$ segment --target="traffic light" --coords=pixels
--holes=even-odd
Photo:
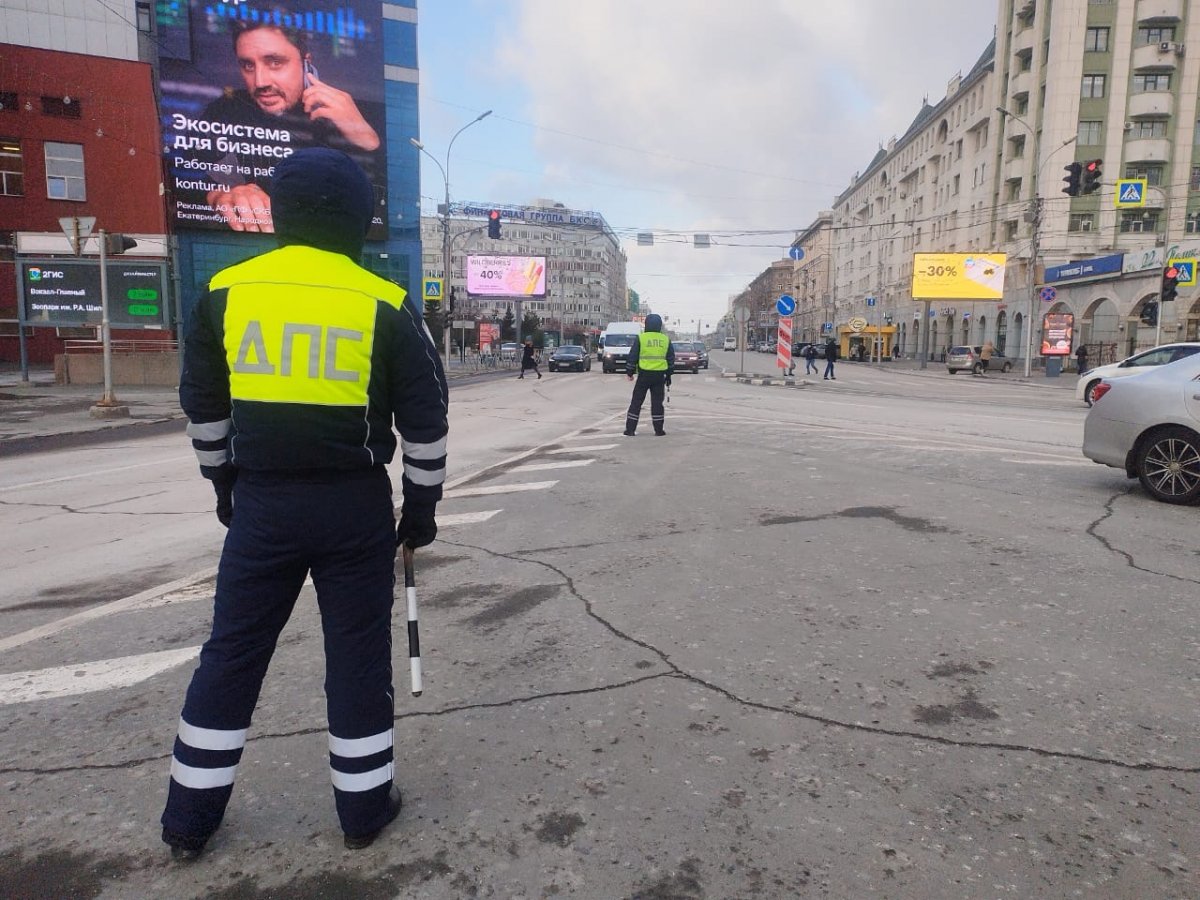
[[[494,209],[489,211],[488,216],[488,237],[492,239],[499,239],[501,236],[501,215],[499,210]]]
[[[1072,197],[1078,196],[1081,188],[1081,181],[1083,166],[1080,162],[1074,162],[1063,168],[1068,174],[1063,180],[1065,184],[1062,192]]]
[[[137,246],[138,242],[134,239],[123,234],[113,233],[108,233],[104,235],[106,255],[119,255]]]
[[[1096,192],[1101,188],[1102,170],[1102,159],[1089,160],[1083,167],[1082,178],[1082,185],[1079,192],[1086,195]]]
[[[455,287],[451,287],[447,299],[446,310],[448,314],[452,314],[455,311],[456,295]]]
[[[1143,324],[1152,326],[1157,324],[1158,318],[1159,305],[1157,301],[1149,300],[1143,306],[1140,316],[1140,320]]]
[[[1177,295],[1177,288],[1179,277],[1179,270],[1174,266],[1169,265],[1164,271],[1162,278],[1160,293],[1160,301],[1165,303],[1175,300]]]

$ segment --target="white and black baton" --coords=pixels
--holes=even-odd
[[[405,587],[407,604],[407,619],[412,695],[418,697],[423,693],[422,674],[422,666],[419,641],[418,612],[414,570],[414,550],[405,544],[402,548]]]

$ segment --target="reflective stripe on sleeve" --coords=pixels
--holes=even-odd
[[[447,449],[447,438],[444,437],[436,441],[428,443],[413,442],[402,440],[401,444],[403,454],[415,460],[436,460],[446,455]]]
[[[204,450],[196,449],[195,452],[200,466],[218,467],[223,465],[228,462],[229,456],[227,449],[215,450]]]
[[[243,749],[246,741],[247,729],[229,730],[208,729],[191,725],[180,717],[178,734],[183,743],[191,747],[202,750],[219,751]]]
[[[414,484],[422,486],[432,486],[441,485],[445,479],[445,469],[443,468],[431,471],[420,469],[406,463],[404,466],[404,473]]]
[[[186,429],[188,437],[201,441],[217,441],[227,436],[231,429],[232,420],[228,418],[217,422],[199,423],[189,423]]]
[[[339,738],[329,733],[329,753],[346,758],[358,758],[367,756],[390,749],[393,745],[393,729],[367,737],[354,739]]]
[[[173,758],[170,772],[171,778],[184,787],[192,789],[209,789],[233,785],[237,766],[209,769],[193,767],[185,765]]]
[[[356,774],[349,774],[341,772],[331,767],[331,781],[335,789],[348,792],[363,792],[387,783],[393,780],[394,774],[394,763],[390,763],[370,771]]]

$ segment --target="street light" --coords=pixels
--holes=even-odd
[[[1031,209],[1025,216],[1032,226],[1028,280],[1027,316],[1025,331],[1024,376],[1029,379],[1032,370],[1033,330],[1037,305],[1036,269],[1039,252],[1041,218],[1043,202],[1040,192],[1043,168],[1057,152],[1076,141],[1076,135],[1067,139],[1038,164],[1040,153],[1040,132],[1035,131],[1022,117],[998,105],[996,109],[1001,115],[1002,120],[1006,117],[1015,120],[1025,128],[1034,140],[1035,181]]]
[[[425,147],[421,141],[414,137],[409,139],[412,145],[431,159],[443,175],[444,187],[443,232],[443,272],[444,276],[443,293],[443,305],[447,302],[451,286],[450,229],[450,183],[448,174],[450,162],[450,155],[454,142],[463,131],[492,114],[492,110],[487,110],[455,132],[447,146],[444,166]],[[450,357],[450,330],[444,327],[444,348],[445,356],[448,366]]]

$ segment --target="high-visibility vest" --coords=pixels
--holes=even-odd
[[[639,371],[652,372],[666,372],[668,368],[667,355],[670,344],[668,337],[660,332],[644,332],[638,335],[639,345],[639,356],[638,365]]]

